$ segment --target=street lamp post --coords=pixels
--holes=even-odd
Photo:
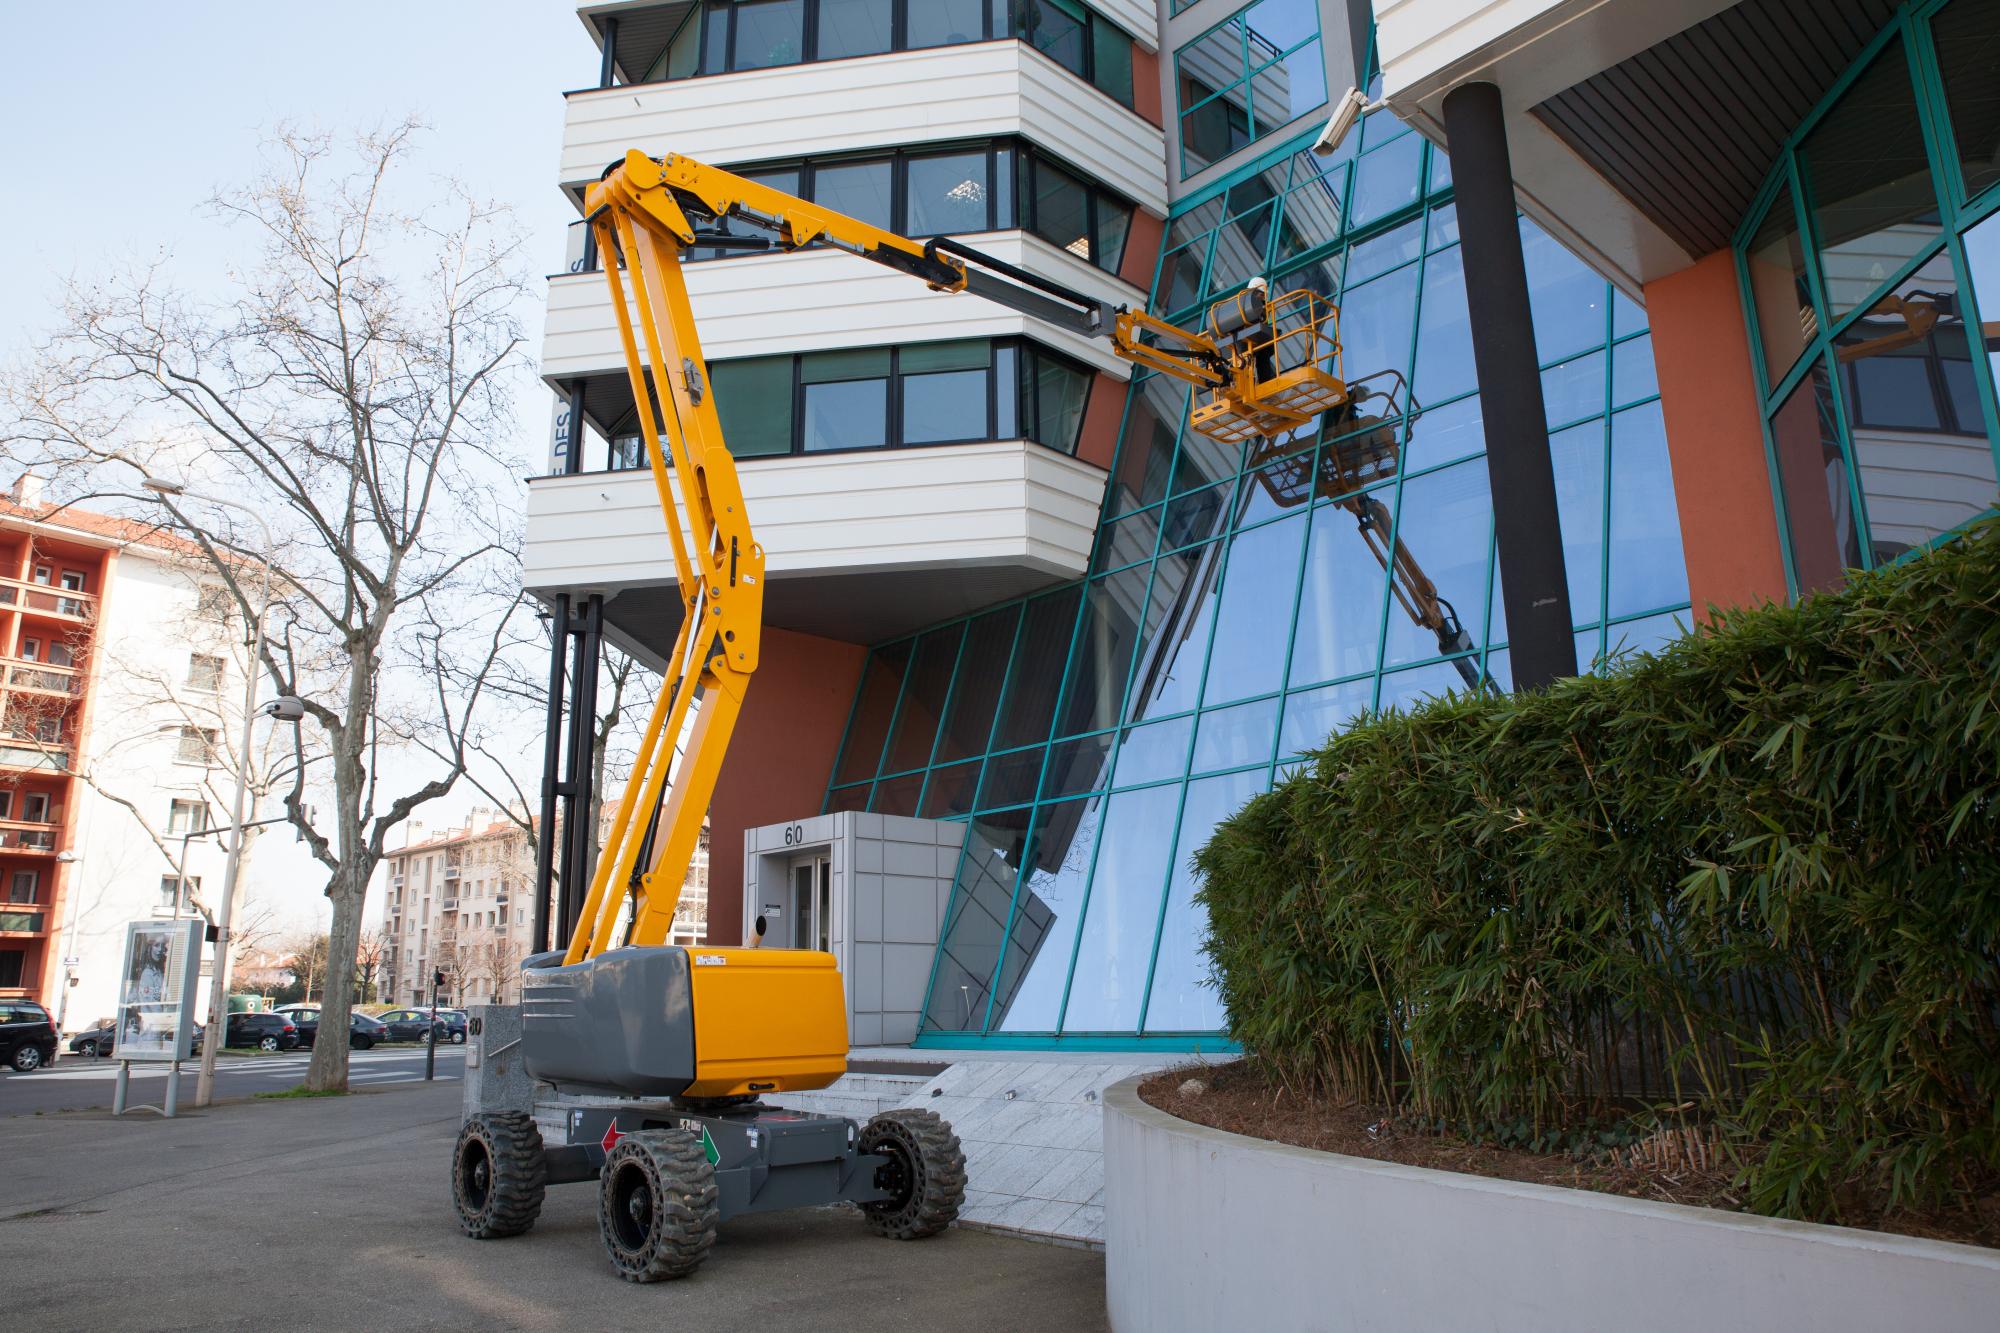
[[[271,593],[270,559],[276,547],[270,527],[261,514],[249,505],[222,497],[188,492],[178,483],[150,477],[142,484],[173,512],[173,499],[184,496],[242,512],[255,521],[263,534],[262,589],[257,608],[245,683],[240,755],[232,801],[230,842],[215,925],[216,935],[211,991],[207,1012],[207,1032],[202,1046],[195,1106],[206,1107],[212,1102],[217,1054],[225,1039],[232,920],[242,853],[249,764],[256,713],[257,683],[261,667],[265,620]],[[289,715],[294,710],[279,710],[281,715]]]

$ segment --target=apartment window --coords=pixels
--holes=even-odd
[[[180,879],[172,875],[162,875],[159,885],[159,906],[171,910],[176,906]],[[199,896],[201,884],[201,876],[187,876],[186,881],[189,903]]]
[[[227,621],[234,606],[232,594],[224,584],[202,584],[198,586],[195,613],[198,618],[213,621]]]
[[[187,680],[188,689],[205,692],[220,691],[224,659],[218,656],[191,653]]]
[[[22,987],[25,968],[25,951],[17,949],[0,950],[0,988],[16,989]]]
[[[209,826],[209,810],[204,801],[175,799],[171,801],[167,833],[170,837],[206,832]]]
[[[1258,0],[1175,51],[1175,68],[1184,178],[1325,104],[1327,96],[1317,0]]]
[[[180,762],[213,765],[216,746],[217,734],[215,730],[183,725],[180,730],[175,759]]]
[[[34,823],[49,823],[50,798],[47,792],[33,792],[24,794],[23,800],[22,817],[24,821]]]
[[[1022,143],[1007,139],[943,149],[916,150],[861,158],[812,158],[793,163],[742,169],[736,174],[894,232],[920,238],[1017,228],[1027,229],[1105,271],[1118,271],[1135,205]],[[724,244],[691,247],[687,258],[698,262],[764,250],[762,244]],[[717,237],[765,238],[763,231],[724,219],[708,230]]]
[[[1013,34],[1127,107],[1133,106],[1133,42],[1127,35],[1076,0],[1015,0]]]
[[[87,587],[87,574],[83,571],[64,569],[61,575],[60,586],[65,590],[77,592],[85,592]]]
[[[37,900],[39,872],[35,870],[17,870],[12,873],[8,887],[8,901],[13,904],[34,904]]]
[[[44,914],[40,912],[14,912],[0,911],[0,932],[38,932],[43,928]]]
[[[1074,451],[1092,375],[1088,369],[1026,340],[959,340],[891,348],[858,349],[718,362],[709,368],[724,432],[738,457],[1030,438],[1067,454]]]
[[[32,661],[39,661],[41,647],[39,639],[30,637],[20,640],[18,656],[23,660]]]
[[[10,819],[13,805],[13,792],[9,790],[0,790],[0,820]]]

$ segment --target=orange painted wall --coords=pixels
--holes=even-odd
[[[1109,471],[1114,461],[1127,393],[1127,383],[1100,371],[1095,377],[1087,400],[1076,453],[1077,458]]]
[[[1647,285],[1645,295],[1693,604],[1698,616],[1709,608],[1782,601],[1788,596],[1743,307],[1732,253],[1719,250],[1680,272]]]
[[[708,943],[725,945],[741,943],[744,829],[818,815],[868,651],[860,645],[779,629],[764,630],[761,657],[710,806],[711,845],[709,871]]]
[[[1121,257],[1118,277],[1150,295],[1165,227],[1164,221],[1142,208],[1135,210],[1124,253]]]
[[[1133,71],[1134,111],[1157,127],[1163,127],[1163,113],[1160,80],[1160,56],[1135,44],[1133,51]]]

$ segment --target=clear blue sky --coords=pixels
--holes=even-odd
[[[227,232],[199,206],[217,190],[253,172],[261,133],[284,119],[335,130],[370,126],[415,112],[431,124],[420,167],[461,177],[475,193],[510,203],[530,235],[532,265],[546,273],[561,269],[564,224],[576,217],[555,189],[564,90],[595,84],[597,52],[570,5],[558,0],[350,0],[312,4],[68,0],[56,5],[7,4],[0,22],[0,253],[0,362],[10,361],[49,325],[55,281],[70,272],[88,276],[110,258],[147,258],[168,250],[188,277],[215,272],[227,256]],[[539,310],[525,312],[532,334],[539,334]]]

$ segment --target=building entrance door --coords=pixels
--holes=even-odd
[[[830,858],[824,851],[795,858],[790,863],[787,922],[787,948],[831,950]]]

